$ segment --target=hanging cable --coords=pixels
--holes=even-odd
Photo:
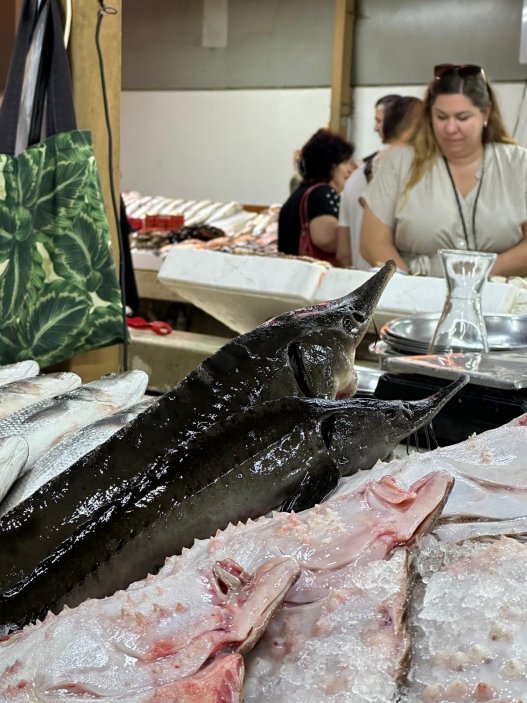
[[[125,277],[125,261],[123,249],[122,232],[113,176],[113,135],[111,125],[105,76],[103,55],[100,43],[100,31],[103,18],[105,14],[114,15],[118,13],[117,9],[106,5],[103,0],[99,0],[99,6],[95,36],[95,40],[99,63],[105,119],[108,136],[108,158],[109,176],[112,205],[118,235],[119,257],[119,273],[123,314],[123,369],[128,371],[128,332],[126,306]]]

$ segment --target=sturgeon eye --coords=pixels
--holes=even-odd
[[[353,323],[351,319],[349,318],[344,318],[342,324],[343,328],[346,333],[347,334],[351,334],[351,333],[353,329]]]
[[[335,417],[336,416],[332,415],[322,421],[321,426],[321,435],[324,443],[327,449],[331,448],[332,441],[335,428]]]

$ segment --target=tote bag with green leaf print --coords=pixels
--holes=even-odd
[[[16,44],[0,114],[0,365],[31,358],[46,366],[69,358],[77,353],[122,342],[124,338],[122,298],[111,251],[109,230],[90,133],[76,129],[71,83],[57,0],[26,0],[21,16]],[[19,152],[22,117],[21,98],[32,35],[46,10],[44,38],[25,145]]]

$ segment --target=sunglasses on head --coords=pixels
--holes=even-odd
[[[476,76],[481,75],[485,81],[486,80],[483,68],[479,66],[470,64],[457,65],[451,64],[439,64],[434,67],[434,75],[435,79],[440,79],[449,75],[458,75],[463,78],[463,77]]]

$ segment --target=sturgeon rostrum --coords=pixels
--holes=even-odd
[[[395,443],[430,421],[436,412],[469,380],[465,375],[428,399],[408,402],[358,399],[338,400],[286,398],[257,405],[214,426],[172,450],[153,470],[143,473],[110,503],[93,478],[102,472],[98,449],[41,488],[0,519],[1,547],[4,556],[0,600],[0,626],[7,630],[20,626],[50,610],[79,603],[86,598],[106,596],[149,573],[155,573],[169,554],[177,554],[197,538],[207,538],[231,522],[257,517],[285,503],[285,508],[299,510],[321,502],[336,486],[341,474],[340,467],[366,468],[388,453]],[[64,490],[64,474],[79,472],[83,487],[77,497]],[[62,517],[57,519],[56,504]]]

